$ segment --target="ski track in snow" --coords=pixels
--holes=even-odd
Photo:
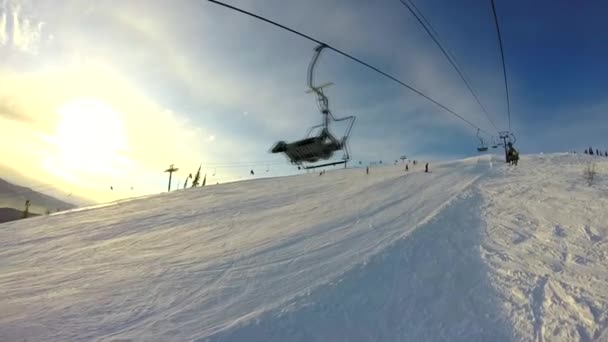
[[[426,222],[405,238],[400,239],[364,264],[356,267],[341,277],[338,281],[320,288],[308,295],[296,299],[284,307],[264,314],[255,320],[202,341],[443,341],[507,341],[511,339],[509,324],[500,312],[494,291],[486,276],[487,272],[478,252],[482,232],[479,218],[471,204],[478,204],[480,197],[477,192],[467,191],[448,203],[441,212]]]
[[[518,167],[509,167],[489,156],[431,165],[431,174],[424,173],[420,164],[406,173],[399,167],[373,168],[368,176],[363,169],[349,169],[292,177],[266,179],[185,190],[25,220],[0,225],[0,341],[468,341],[608,341],[608,252],[606,244],[608,231],[608,163],[592,157],[561,154],[523,157]],[[588,188],[582,177],[582,169],[591,158],[598,163],[598,184]]]

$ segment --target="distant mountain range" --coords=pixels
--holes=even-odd
[[[30,204],[29,212],[33,214],[43,214],[48,211],[53,212],[76,208],[77,206],[71,203],[66,202],[26,187],[13,184],[5,180],[0,178],[0,222],[5,222],[22,217],[25,207],[25,203],[28,199]]]

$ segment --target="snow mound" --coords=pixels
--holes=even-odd
[[[563,154],[523,157],[518,167],[510,167],[489,156],[433,165],[429,174],[419,165],[406,172],[399,166],[371,169],[369,176],[361,169],[339,170],[318,174],[250,181],[182,191],[0,225],[0,309],[0,341],[310,341],[539,340],[605,339],[608,271],[605,249],[608,164],[596,158]],[[582,176],[584,166],[593,161],[598,164],[597,184],[588,187]]]

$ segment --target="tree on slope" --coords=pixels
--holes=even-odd
[[[191,179],[192,179],[192,174],[190,173],[186,179],[184,185],[184,189],[186,189],[188,185],[188,180]]]
[[[25,204],[25,208],[23,212],[23,218],[28,218],[29,216],[29,209],[31,204],[30,200],[26,200]]]
[[[197,187],[199,185],[200,177],[201,166],[200,165],[192,183],[192,188]]]

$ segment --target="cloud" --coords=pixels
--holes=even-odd
[[[0,98],[11,98],[11,107],[20,108],[20,116],[32,118],[32,124],[25,126],[7,121],[3,125],[3,134],[0,138],[1,144],[12,148],[2,151],[2,159],[11,161],[43,177],[50,175],[57,184],[70,183],[78,189],[81,195],[103,200],[111,199],[113,195],[104,193],[106,186],[112,183],[135,185],[142,191],[154,191],[154,184],[163,178],[161,170],[170,163],[179,164],[183,167],[194,167],[205,154],[204,146],[200,144],[203,135],[201,129],[193,126],[185,116],[160,106],[139,91],[109,67],[99,63],[92,63],[84,65],[46,72],[23,74],[6,71],[0,71],[0,83],[10,83],[12,87],[0,87]],[[108,108],[100,114],[105,115],[109,109],[116,113],[116,118],[122,127],[123,133],[100,126],[110,118],[98,118],[98,122],[89,122],[73,117],[68,130],[61,130],[62,118],[60,108],[83,101],[90,98]],[[108,149],[121,136],[126,137],[124,148],[111,158],[104,157],[105,145]],[[80,148],[77,141],[70,137],[79,137],[82,145],[91,144],[91,155],[66,155],[67,149]],[[58,143],[58,139],[69,139],[67,145]],[[105,141],[86,141],[93,136]],[[96,163],[100,160],[107,160],[107,165]],[[89,110],[96,107],[86,107],[82,110]],[[117,125],[105,125],[110,129]]]

